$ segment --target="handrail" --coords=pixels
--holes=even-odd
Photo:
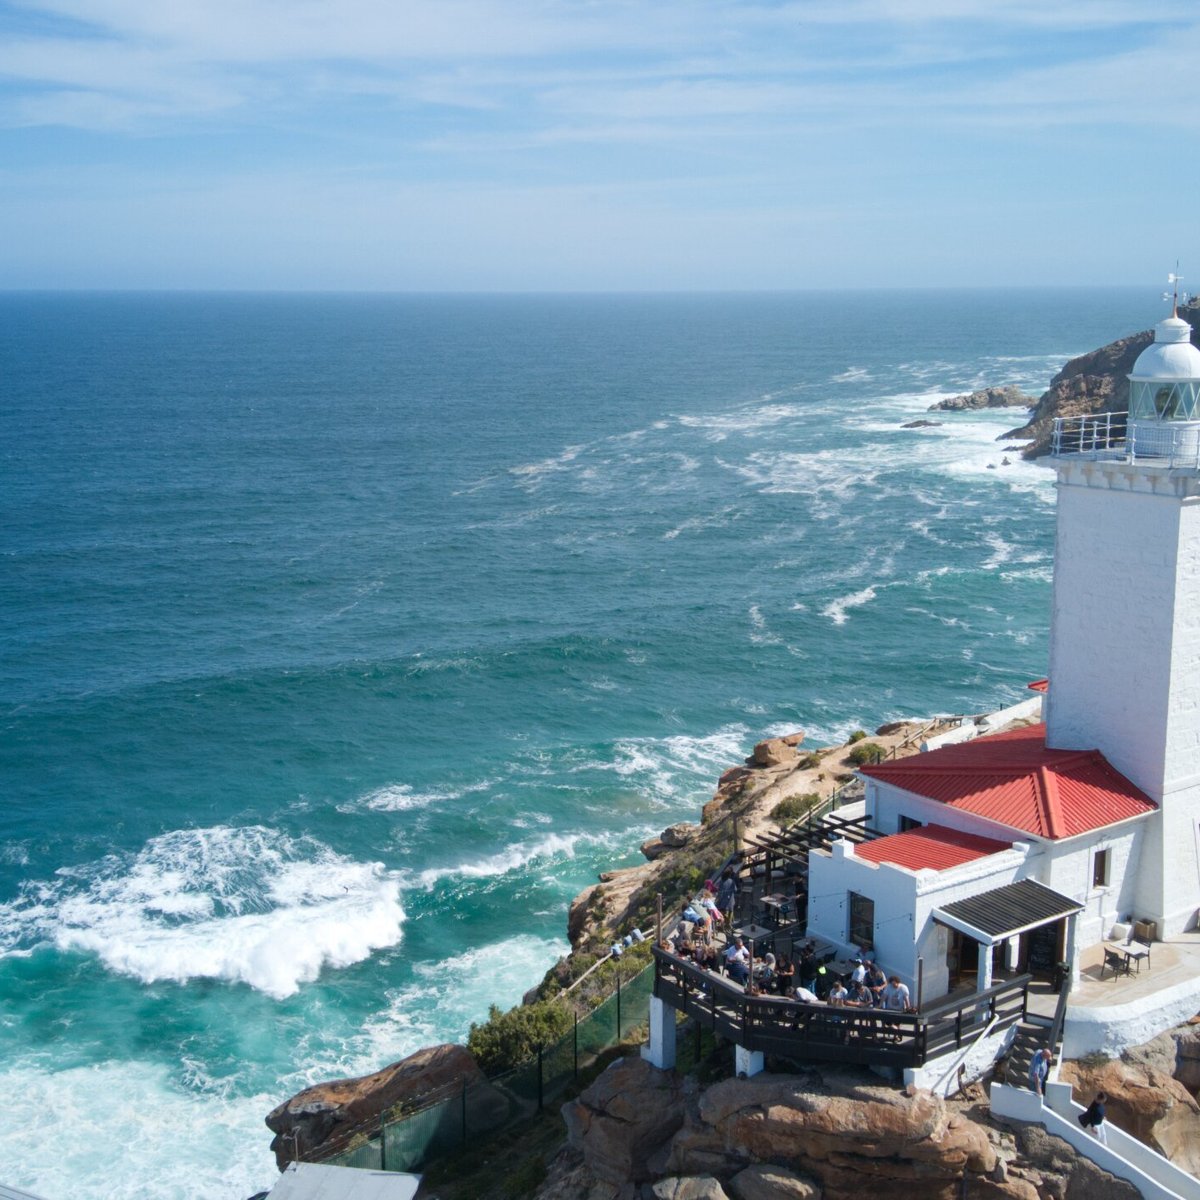
[[[1002,982],[980,992],[971,992],[959,997],[949,996],[931,1005],[923,1006],[920,1011],[922,1016],[929,1020],[938,1019],[946,1013],[954,1012],[1004,996],[1015,995],[1017,991],[1024,992],[1033,978],[1032,974],[1024,974]]]

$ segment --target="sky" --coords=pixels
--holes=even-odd
[[[436,291],[742,290],[869,287],[1143,284],[1196,254],[1194,208],[1200,189],[1200,5],[1190,0],[167,0],[0,0],[0,288],[175,288]]]

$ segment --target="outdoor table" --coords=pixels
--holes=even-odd
[[[733,929],[734,936],[740,936],[757,956],[757,949],[758,943],[771,941],[775,931],[766,927],[752,923]]]
[[[794,898],[783,893],[777,893],[763,896],[760,901],[767,915],[777,927],[783,924],[784,910],[794,904]]]
[[[1137,942],[1131,941],[1127,943],[1115,944],[1109,943],[1110,947],[1119,953],[1123,953],[1127,964],[1134,963],[1139,974],[1142,959],[1147,961],[1149,967],[1150,946]]]

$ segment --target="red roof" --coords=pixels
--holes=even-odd
[[[1049,682],[1048,678],[1043,678],[1026,684],[1028,689],[1041,693],[1046,693],[1048,690]]]
[[[855,857],[877,863],[886,862],[915,870],[924,869],[942,870],[984,857],[1010,848],[1011,843],[986,838],[937,825],[927,825],[867,842],[855,847]]]
[[[1038,724],[941,748],[918,755],[860,769],[864,775],[1044,839],[1067,838],[1155,810],[1156,806],[1144,793],[1112,767],[1098,750],[1055,750],[1045,746],[1045,725]]]

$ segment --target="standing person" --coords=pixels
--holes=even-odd
[[[1107,1146],[1106,1119],[1106,1110],[1107,1094],[1103,1091],[1098,1091],[1088,1108],[1079,1117],[1080,1124],[1091,1132],[1100,1143]]]
[[[737,891],[737,880],[733,868],[727,866],[722,873],[717,887],[716,900],[717,907],[728,918],[732,919]]]
[[[866,979],[866,985],[871,992],[876,1006],[882,1006],[882,994],[887,984],[887,979],[882,969],[873,961],[868,967]]]
[[[1047,1048],[1041,1048],[1035,1054],[1031,1063],[1028,1076],[1030,1088],[1040,1097],[1044,1097],[1044,1088],[1047,1080],[1052,1059],[1051,1051]]]
[[[900,979],[898,975],[891,975],[888,980],[887,986],[883,988],[881,995],[882,1005],[885,1010],[903,1012],[912,1011],[909,988]]]

